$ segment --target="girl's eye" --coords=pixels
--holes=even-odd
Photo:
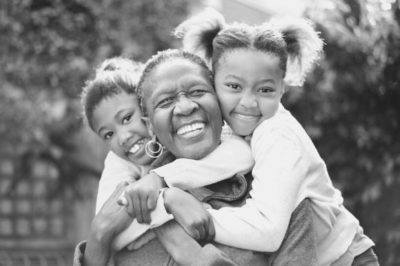
[[[270,87],[262,87],[258,89],[258,92],[263,93],[271,93],[275,91],[276,90]]]
[[[113,136],[113,132],[111,131],[110,131],[106,133],[105,133],[103,137],[106,141],[107,140],[109,139]]]
[[[126,124],[126,123],[130,122],[131,118],[132,118],[132,114],[130,114],[126,115],[124,118],[123,116],[122,123],[122,124]]]
[[[174,101],[174,97],[169,97],[165,98],[158,102],[158,105],[157,103],[156,107],[163,108],[167,108],[172,105],[172,104]]]
[[[233,83],[228,83],[225,85],[233,90],[238,91],[241,89],[239,84]]]

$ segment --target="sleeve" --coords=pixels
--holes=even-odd
[[[119,158],[115,153],[109,152],[105,160],[104,167],[99,183],[96,204],[96,215],[103,205],[110,196],[115,189],[118,184],[123,181],[130,181],[138,179],[140,176],[140,170],[137,166],[132,163]]]
[[[245,173],[251,170],[254,164],[254,162],[249,145],[243,139],[238,136],[233,135],[223,139],[221,144],[216,149],[203,159],[199,160],[184,159],[184,158],[177,159],[173,162],[153,170],[156,174],[164,178],[167,185],[183,189],[187,189],[200,187],[215,183],[229,178],[238,173]]]
[[[151,224],[144,224],[138,223],[135,218],[132,223],[114,239],[113,246],[115,250],[120,250],[137,239],[149,230],[158,227],[167,222],[173,219],[173,215],[167,212],[164,206],[164,202],[163,189],[157,200],[157,204],[155,209],[150,213],[151,219]]]
[[[82,241],[76,246],[74,251],[73,266],[83,266],[84,261],[84,257],[86,245],[86,241]]]
[[[300,150],[295,140],[291,134],[287,134],[281,130],[270,130],[253,137],[252,146],[255,163],[253,170],[253,178],[252,189],[250,193],[251,196],[242,207],[225,207],[218,210],[209,210],[213,218],[216,231],[215,241],[223,244],[245,249],[266,252],[273,252],[278,249],[283,239],[288,226],[291,215],[295,207],[298,193],[301,183],[301,178],[304,172]]]

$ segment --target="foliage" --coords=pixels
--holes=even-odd
[[[83,173],[94,173],[91,168],[77,160],[74,152],[77,148],[76,136],[81,130],[80,109],[78,98],[82,86],[93,71],[92,67],[108,57],[119,55],[127,56],[139,60],[144,60],[157,50],[164,49],[173,46],[173,38],[169,32],[186,16],[187,3],[183,0],[167,1],[155,1],[137,0],[133,1],[113,0],[18,0],[0,2],[0,62],[2,66],[0,70],[1,89],[0,94],[0,141],[2,157],[14,158],[17,179],[29,175],[30,163],[39,158],[47,160],[57,165],[60,173],[60,185],[71,184]]]
[[[344,1],[319,1],[317,7],[310,8],[307,14],[309,18],[316,22],[326,43],[325,48],[325,57],[303,90],[295,91],[286,99],[293,111],[312,136],[322,157],[326,160],[331,177],[344,195],[346,204],[359,219],[365,230],[376,242],[376,249],[383,265],[399,265],[400,257],[396,251],[400,250],[400,170],[400,88],[399,84],[400,70],[400,1],[348,0]]]

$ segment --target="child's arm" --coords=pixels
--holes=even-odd
[[[127,190],[130,195],[131,204],[129,206],[130,211],[135,213],[135,216],[140,223],[144,222],[149,223],[149,214],[155,207],[155,203],[158,196],[158,192],[161,187],[167,185],[170,187],[177,187],[183,189],[196,188],[212,184],[231,177],[236,173],[249,171],[252,167],[254,163],[249,145],[244,140],[237,136],[234,135],[226,137],[218,147],[206,157],[200,160],[195,160],[180,158],[168,164],[153,170],[136,183],[129,186]]]
[[[236,247],[241,248],[259,251],[267,251],[272,252],[278,249],[283,239],[289,223],[290,218],[299,198],[298,194],[307,170],[303,163],[304,163],[301,152],[296,142],[296,138],[290,133],[279,130],[272,130],[253,136],[252,147],[255,160],[255,165],[253,169],[253,175],[254,179],[250,193],[251,197],[247,200],[245,205],[239,208],[225,207],[218,210],[209,210],[213,218],[216,232],[215,241],[224,244]]]
[[[254,162],[249,145],[243,139],[238,136],[233,135],[223,139],[221,144],[216,149],[203,159],[199,160],[195,160],[180,158],[171,163],[155,169],[151,171],[162,177],[169,187],[177,187],[183,189],[187,189],[200,187],[219,182],[219,181],[230,178],[235,174],[241,172],[245,173],[252,169]]]
[[[99,183],[96,204],[96,213],[98,213],[101,208],[112,193],[116,187],[120,182],[125,181],[132,182],[140,177],[140,170],[137,166],[130,162],[124,160],[118,157],[117,155],[110,151],[107,156],[104,162],[104,167]]]

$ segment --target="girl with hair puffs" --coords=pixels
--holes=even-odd
[[[254,179],[250,193],[251,197],[242,208],[224,208],[214,215],[227,226],[226,230],[231,231],[241,226],[245,218],[270,233],[265,245],[279,246],[287,229],[291,213],[302,200],[306,198],[311,199],[317,238],[317,257],[319,265],[365,265],[378,265],[377,259],[372,249],[373,243],[363,232],[358,220],[344,207],[341,192],[334,187],[327,171],[325,164],[305,130],[281,103],[281,99],[285,91],[285,86],[301,86],[307,74],[321,54],[323,43],[309,22],[303,19],[274,19],[262,25],[252,26],[241,24],[226,24],[221,14],[214,10],[210,10],[184,21],[176,30],[176,35],[183,39],[183,48],[204,57],[212,66],[216,91],[225,120],[235,133],[249,140],[255,162],[252,172]],[[258,209],[258,215],[249,217],[250,210]]]

